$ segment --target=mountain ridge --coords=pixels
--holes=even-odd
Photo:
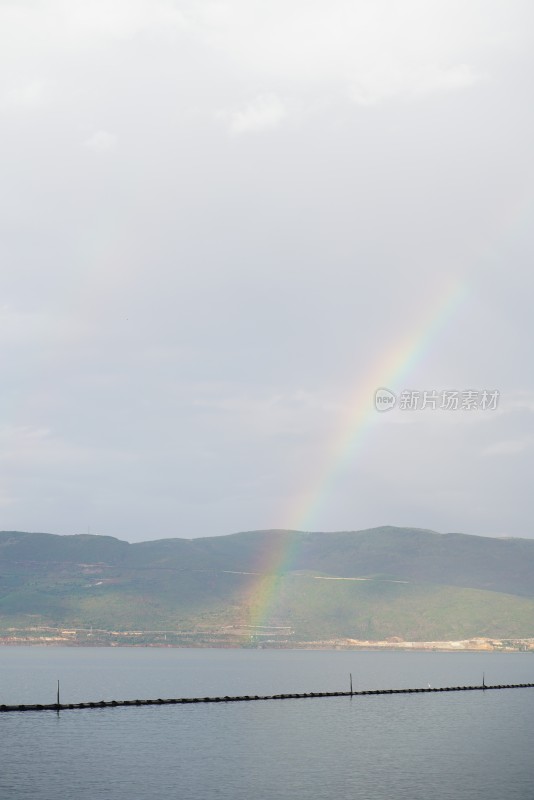
[[[534,540],[516,538],[506,539],[388,526],[359,531],[305,532],[277,529],[246,531],[216,537],[172,538],[130,543],[117,538],[92,534],[64,535],[18,531],[0,531],[0,632],[12,628],[23,629],[32,625],[130,630],[138,628],[185,628],[200,636],[215,636],[228,629],[249,629],[260,616],[267,625],[291,629],[292,641],[339,635],[357,638],[378,639],[387,635],[410,639],[430,636],[441,639],[475,636],[534,636]],[[261,607],[266,585],[272,596],[269,606]]]

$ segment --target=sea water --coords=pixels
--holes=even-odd
[[[137,707],[0,714],[0,800],[95,800],[155,800],[173,798],[196,800],[294,799],[409,800],[532,800],[534,796],[534,688],[485,692],[328,698],[205,705]],[[351,672],[354,689],[455,686],[481,683],[483,672],[487,684],[534,682],[534,654],[337,651],[114,648],[0,647],[0,704],[55,703],[58,678],[62,702],[348,690]]]

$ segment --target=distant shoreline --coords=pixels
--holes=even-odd
[[[166,640],[152,638],[141,632],[111,632],[87,635],[85,631],[57,631],[57,636],[50,629],[46,631],[33,631],[26,634],[20,630],[5,632],[0,635],[0,646],[13,647],[21,646],[98,648],[121,647],[171,649],[243,649],[266,650],[299,650],[417,652],[482,652],[486,653],[505,652],[527,652],[534,653],[534,638],[493,638],[479,637],[461,640],[423,641],[375,641],[337,638],[332,640],[296,641],[291,640],[262,642],[246,641],[223,641],[215,635],[211,638],[207,636],[189,641],[172,641],[172,635]]]

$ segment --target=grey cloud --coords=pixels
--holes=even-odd
[[[131,538],[215,534],[239,529],[288,525],[305,498],[323,490],[322,501],[305,523],[321,529],[354,528],[386,523],[494,534],[532,535],[526,474],[532,473],[532,447],[517,447],[532,437],[532,236],[530,228],[533,120],[528,77],[533,70],[530,5],[523,3],[413,3],[401,20],[389,15],[389,4],[221,2],[42,3],[0,4],[2,149],[0,155],[0,354],[2,361],[0,482],[3,528],[103,532]],[[420,337],[400,389],[498,388],[504,404],[498,414],[483,419],[388,415],[373,424],[324,492],[321,481],[335,459],[333,445],[344,425],[372,395],[371,375],[383,385],[393,372],[384,366],[405,337]],[[465,299],[431,336],[431,322],[451,284],[465,286]]]

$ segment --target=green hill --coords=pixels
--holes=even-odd
[[[43,627],[100,629],[104,631],[139,631],[160,631],[175,632],[177,643],[244,641],[285,637],[289,641],[324,640],[339,637],[374,640],[396,637],[408,640],[444,640],[482,636],[505,638],[534,637],[534,540],[522,539],[499,539],[403,528],[385,527],[358,532],[306,533],[291,531],[260,531],[191,540],[170,539],[132,544],[110,537],[84,535],[64,536],[42,533],[0,532],[0,634],[15,628],[21,630]]]

